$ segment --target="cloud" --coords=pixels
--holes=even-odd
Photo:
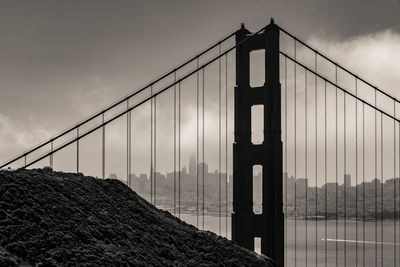
[[[112,87],[105,84],[101,78],[97,77],[91,77],[86,79],[85,83],[81,84],[79,89],[71,92],[71,96],[72,102],[78,112],[83,115],[87,115],[92,114],[101,110],[110,105],[118,96],[116,96],[115,88]]]
[[[330,40],[320,35],[314,35],[307,42],[332,59],[375,84],[383,90],[400,98],[400,93],[398,89],[400,84],[400,68],[398,64],[400,60],[400,34],[392,30],[386,30],[370,34],[362,35],[344,41]],[[34,123],[34,118],[29,122],[22,124],[13,121],[7,116],[0,114],[0,137],[2,141],[0,145],[0,157],[4,159],[33,145],[45,140],[49,135],[47,131],[39,125]],[[75,109],[80,116],[76,122],[108,106],[121,96],[116,88],[108,85],[99,77],[91,77],[71,94]],[[159,170],[171,170],[173,166],[172,158],[173,144],[173,115],[172,94],[164,96],[159,95],[157,109],[157,129],[158,165]],[[149,169],[150,147],[150,106],[146,104],[132,113],[133,162],[135,172],[144,172]],[[124,116],[120,119],[106,128],[107,145],[107,162],[110,163],[106,172],[118,172],[122,175],[125,171],[124,167],[126,154],[126,117]],[[211,90],[207,94],[206,129],[206,161],[210,163],[210,169],[215,169],[218,162],[218,100],[216,92]],[[197,126],[196,107],[190,104],[182,106],[181,144],[182,148],[182,166],[187,165],[188,155],[196,153],[196,142]],[[93,159],[93,169],[99,169],[100,156],[100,133],[84,147],[85,138],[82,142],[82,154],[86,146],[94,151],[85,152]],[[232,144],[233,112],[231,103],[229,109],[229,138],[228,147],[231,151]],[[219,81],[214,78],[209,87],[216,87]],[[231,81],[228,89],[233,90],[233,85]],[[301,166],[297,169],[301,174]],[[182,90],[190,90],[190,88],[183,88]],[[230,94],[230,103],[233,99]],[[300,86],[297,91],[301,93]],[[229,77],[235,77],[232,73]],[[164,148],[166,152],[160,152]],[[212,78],[211,73],[207,76]],[[114,168],[110,165],[119,166]]]
[[[317,35],[312,36],[307,42],[316,49],[333,60],[387,93],[400,99],[400,68],[398,62],[400,62],[400,34],[391,29],[368,34],[360,35],[350,39],[339,41],[325,38],[325,36]],[[328,84],[327,95],[327,131],[326,136],[324,128],[325,105],[324,83],[318,79],[318,101],[314,101],[314,76],[309,74],[308,98],[312,100],[307,103],[309,112],[308,116],[308,156],[310,160],[308,164],[314,159],[316,150],[318,156],[322,157],[318,162],[319,183],[322,184],[324,171],[324,154],[327,153],[328,162],[327,169],[328,182],[333,182],[335,175],[336,132],[335,123],[335,87]],[[344,98],[342,92],[338,89],[338,141],[339,165],[338,180],[342,181],[344,172],[350,174],[355,178],[356,168],[356,145],[357,143],[359,154],[362,140],[362,106],[359,101],[357,109],[358,140],[356,143],[356,108],[354,99],[346,96],[346,115],[343,108]],[[287,107],[289,116],[288,121],[288,170],[289,174],[295,174],[294,154],[295,148],[293,135],[294,129],[294,114],[297,114],[297,147],[297,177],[305,177],[305,149],[304,110],[303,106],[305,89],[304,82],[305,72],[299,66],[297,70],[297,104],[296,113],[294,110],[293,65],[289,64],[288,94],[289,94]],[[374,145],[368,142],[375,139],[375,133],[377,128],[377,140],[378,150],[381,146],[381,133],[380,129],[381,117],[378,111],[377,118],[378,127],[375,126],[375,114],[372,108],[365,107],[365,140],[366,144],[365,171],[366,180],[371,180],[375,174]],[[383,154],[384,159],[393,158],[393,147],[394,143],[393,130],[394,124],[392,120],[383,115]],[[318,73],[335,83],[335,66],[318,57]],[[339,69],[338,74],[338,84],[348,91],[355,93],[355,79]],[[359,81],[357,85],[358,96],[374,105],[374,89]],[[377,94],[377,106],[389,114],[393,114],[393,101],[381,94]],[[314,55],[307,52],[298,45],[297,58],[314,70]],[[314,102],[317,102],[318,126],[318,145],[316,149],[314,144],[315,136],[313,132],[314,122],[313,118],[315,107]],[[394,174],[390,171],[394,168],[392,160],[386,160],[385,165],[385,174],[384,179],[392,178]],[[343,163],[344,152],[344,115],[346,119],[346,170]],[[308,172],[307,176],[313,181],[315,174]],[[293,51],[293,41],[288,49],[289,53]],[[327,140],[327,152],[325,150],[325,135]],[[398,110],[399,105],[397,105],[397,118],[400,118]],[[358,165],[362,161],[358,157]]]
[[[359,36],[340,42],[329,40],[320,36],[313,36],[309,41],[310,44],[340,64],[347,67],[352,71],[383,90],[399,98],[400,98],[400,69],[399,65],[400,59],[400,33],[394,31],[389,29],[383,31]]]
[[[0,153],[1,163],[7,160],[19,153],[45,140],[50,137],[49,131],[45,129],[39,124],[35,123],[33,116],[30,116],[29,120],[22,124],[14,122],[12,119],[5,115],[0,113]]]

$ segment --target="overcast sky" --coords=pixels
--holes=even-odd
[[[400,96],[400,92],[393,87],[400,83],[399,65],[400,59],[400,0],[384,0],[330,1],[326,0],[282,1],[165,0],[127,1],[112,0],[56,1],[30,1],[0,0],[0,163],[9,158],[59,132],[161,75],[239,27],[243,21],[249,30],[254,31],[269,23],[269,17],[274,17],[277,24],[316,46],[320,51],[324,51],[362,76],[377,84],[385,90]]]

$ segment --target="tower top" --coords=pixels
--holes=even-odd
[[[276,24],[274,22],[274,18],[272,16],[270,19],[270,24]]]

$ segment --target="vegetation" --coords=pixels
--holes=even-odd
[[[48,168],[32,170],[0,171],[0,266],[150,266],[204,266],[208,265],[231,266],[273,266],[269,259],[242,248],[230,241],[209,232],[200,231],[174,217],[167,212],[158,209],[147,202],[120,181],[111,179],[98,179],[78,174],[55,172]]]

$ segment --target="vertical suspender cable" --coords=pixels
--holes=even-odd
[[[327,266],[327,84],[325,80],[324,85],[324,181],[325,185],[324,190],[324,209],[325,215],[324,226],[325,230],[324,233],[325,253],[325,266]]]
[[[178,86],[178,209],[179,219],[181,215],[181,84],[179,81]]]
[[[375,187],[374,189],[375,193],[375,266],[377,266],[377,242],[377,219],[377,109],[376,111],[377,103],[377,99],[376,97],[377,93],[375,89],[375,125],[374,123],[375,129],[375,147],[374,151],[375,153],[375,175],[374,179]]]
[[[52,149],[50,148],[51,155],[50,153],[49,158],[49,167],[52,168],[52,161],[51,163],[52,159]],[[23,166],[26,167],[26,164]]]
[[[393,198],[394,209],[393,211],[394,223],[393,227],[394,227],[394,254],[394,265],[392,266],[396,266],[397,250],[397,243],[396,245],[397,237],[397,231],[396,222],[397,218],[396,209],[397,211],[396,202],[396,162],[397,164],[396,157],[396,122],[397,121],[393,120],[393,141],[394,143],[393,148],[394,162],[393,160],[394,166],[394,171],[393,175],[394,179]],[[393,113],[393,117],[396,118],[396,103],[397,102],[393,101],[394,109]]]
[[[105,177],[105,131],[104,120],[105,122],[104,117],[104,113],[102,113],[102,124],[103,122],[102,131],[102,174],[103,180]]]
[[[127,155],[126,159],[127,167],[126,172],[127,176],[126,180],[127,182],[127,186],[130,187],[129,178],[130,180],[129,173],[129,111],[127,114],[127,149],[126,151]],[[127,111],[129,108],[129,100],[127,100]]]
[[[155,96],[154,99],[154,206],[156,206],[157,187],[156,184],[157,186],[157,96]]]
[[[336,181],[335,186],[335,215],[336,219],[335,224],[335,236],[337,241],[338,239],[338,98],[337,94],[338,90],[337,85],[338,80],[337,69],[337,65],[335,65],[335,177]],[[336,267],[338,267],[338,242],[335,242],[336,247],[335,248],[336,255],[335,256]]]
[[[218,170],[219,185],[218,189],[219,195],[219,235],[221,235],[221,159],[222,161],[221,156],[221,58],[220,56],[218,60],[219,66],[219,91],[218,89],[219,97],[218,96],[219,104],[219,135],[218,144],[219,150],[218,154],[219,162],[219,172]],[[221,53],[221,46],[219,43],[219,56]]]
[[[344,177],[346,177],[347,167],[347,162],[346,137],[346,92],[344,92],[344,112],[343,116],[344,120],[344,158],[343,156],[344,162]],[[347,216],[347,178],[344,184],[344,239],[347,240],[347,222],[346,224]],[[344,266],[348,265],[347,264],[347,248],[346,250],[347,245],[345,241],[344,243]]]
[[[358,267],[358,101],[359,100],[355,99],[355,148],[356,146],[355,155],[356,160],[355,171],[355,179],[356,179],[355,184],[355,188],[356,200],[355,198],[356,211],[355,209],[356,215],[355,213],[356,219],[355,223],[356,229],[356,245],[355,243],[356,251],[355,250],[356,258],[356,267]],[[356,76],[355,81],[355,93],[356,97],[358,97],[357,78]]]
[[[153,103],[154,99],[152,98],[151,97],[150,103],[151,107],[151,111],[150,116],[151,114],[150,123],[151,136],[150,145],[150,199],[152,204],[154,203],[153,200],[153,161]],[[151,96],[153,96],[153,87],[151,84]]]
[[[285,226],[285,261],[287,264],[287,257],[288,259],[287,252],[288,235],[287,232],[287,209],[288,211],[287,204],[288,201],[287,192],[288,185],[287,187],[288,175],[288,164],[287,162],[288,158],[287,153],[288,149],[287,142],[287,59],[285,56],[285,101],[284,105],[285,109],[285,176]]]
[[[318,132],[317,127],[318,129],[317,116],[317,102],[318,104],[317,95],[317,75],[315,75],[315,262],[317,267],[318,265],[318,219],[317,218],[318,214],[318,152],[317,148],[318,142],[317,140],[318,136]],[[317,53],[314,53],[315,57],[315,72],[316,74],[318,69],[317,66]]]
[[[400,123],[397,123],[399,129],[398,132],[399,132],[398,135],[399,140],[398,145],[399,154],[398,155],[399,173],[400,176]],[[398,203],[397,207],[399,207],[399,208],[396,212],[396,219],[398,220],[400,218],[400,197],[396,195],[396,198],[397,196],[399,202]],[[400,181],[398,184],[398,189],[397,194],[399,194],[400,192]],[[400,230],[397,232],[400,234]],[[400,251],[400,245],[399,247],[399,253]],[[400,235],[399,236],[399,241],[400,239]],[[399,226],[400,228],[400,223]],[[400,254],[399,255],[400,257]],[[400,259],[399,260],[400,262]]]
[[[363,173],[363,178],[362,176],[363,184],[362,195],[363,223],[363,266],[365,266],[365,211],[366,213],[365,206],[365,105],[363,101],[362,106],[362,141],[362,151]]]
[[[383,115],[381,112],[381,181],[380,186],[381,204],[381,266],[385,266],[383,264],[383,243],[384,239],[383,234],[383,193],[384,177],[383,166],[384,160],[383,145],[384,147],[383,140]]]
[[[79,173],[79,138],[78,140],[79,136],[79,127],[76,128],[77,132],[76,134],[77,138],[76,145],[77,145],[76,158],[76,172]]]
[[[50,166],[53,170],[53,153],[50,155]],[[51,141],[51,152],[53,152],[53,145],[53,141]],[[25,166],[26,164],[26,159],[25,161]]]
[[[399,176],[400,174],[400,123],[397,123],[399,130],[398,136],[399,140],[398,146],[399,152],[398,156],[399,172]],[[399,196],[395,196],[397,197],[399,202],[398,203],[397,207],[399,207],[396,213],[396,215],[397,221],[400,217],[400,198]],[[400,183],[398,183],[398,189],[397,194],[399,194],[400,192]],[[397,232],[400,234],[400,230]],[[399,247],[399,253],[400,251],[400,245]],[[400,239],[400,235],[399,236],[399,241]],[[399,226],[400,228],[400,223]],[[400,257],[400,254],[399,255]],[[399,260],[400,262],[400,259]]]
[[[127,112],[127,152],[127,186],[130,187],[130,112]],[[127,111],[129,108],[129,98],[126,103],[127,105]]]
[[[176,215],[176,84],[175,86],[176,78],[176,72],[174,72],[174,139],[173,143],[174,151],[174,189],[174,215]]]
[[[196,74],[196,113],[197,117],[196,124],[197,122],[196,135],[196,225],[198,229],[199,227],[199,71],[197,71]],[[197,70],[199,67],[199,59],[198,57],[196,61],[197,66]]]
[[[130,185],[129,186],[131,185],[131,181],[132,167],[132,114],[133,113],[129,112],[129,138],[128,136],[129,144],[128,148],[129,150],[129,169],[128,167],[129,181]]]
[[[226,172],[225,181],[225,214],[226,238],[228,238],[228,57],[226,53],[225,58],[225,87],[226,91],[225,98],[225,168]]]
[[[204,83],[205,79],[205,70],[203,67],[202,76],[202,228],[204,231],[204,211],[205,213],[204,206],[205,203],[204,198],[205,194],[204,194],[205,170],[205,155],[204,150],[205,146],[204,141],[205,141],[204,137],[205,129],[205,121],[204,117],[205,113],[204,111],[205,103],[205,87]]]
[[[397,123],[399,130],[398,136],[399,140],[398,147],[399,153],[397,159],[398,157],[399,171],[399,176],[400,174],[400,123]],[[396,196],[398,198],[398,202],[397,204],[398,210],[396,212],[396,219],[399,220],[400,216],[400,198],[397,194]],[[400,181],[397,186],[398,190],[397,193],[398,195],[400,192]],[[399,239],[397,240],[400,240],[400,236],[399,234]],[[400,245],[399,248],[399,253],[400,251]],[[398,232],[400,235],[400,230]],[[399,226],[400,228],[400,223]],[[398,254],[399,255],[400,257],[400,254]],[[397,224],[397,221],[396,222]],[[400,262],[400,259],[399,260]]]
[[[295,177],[294,190],[294,207],[295,215],[294,219],[295,235],[295,266],[297,266],[297,202],[297,150],[297,119],[297,92],[296,85],[297,81],[296,74],[296,64],[294,61],[294,144],[294,173]],[[296,40],[294,40],[294,58],[296,61]]]
[[[305,178],[308,179],[308,165],[307,167],[308,161],[308,145],[307,138],[308,140],[307,125],[307,71],[305,68]],[[307,266],[308,254],[308,203],[308,182],[305,187],[305,248],[306,252],[305,261],[305,266]]]

